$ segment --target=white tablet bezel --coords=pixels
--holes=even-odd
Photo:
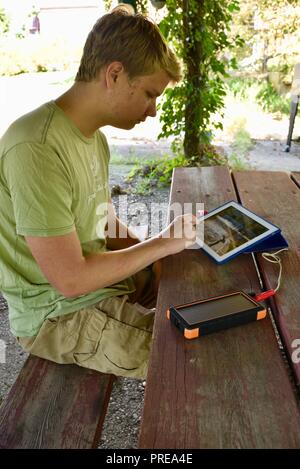
[[[201,247],[213,258],[219,263],[226,261],[240,253],[244,251],[249,247],[256,244],[261,240],[265,239],[274,234],[280,231],[278,227],[268,222],[247,209],[241,205],[234,201],[229,201],[231,202],[226,203],[205,215],[202,220],[204,224],[204,231],[205,233],[205,220],[213,216],[229,207],[233,207],[261,225],[267,228],[266,232],[260,235],[221,256],[219,255],[204,242],[204,233],[203,235],[203,243]]]

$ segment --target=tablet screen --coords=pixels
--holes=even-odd
[[[269,230],[266,227],[232,207],[228,207],[207,219],[204,226],[204,243],[221,256],[253,239]]]
[[[265,238],[269,235],[278,231],[278,228],[243,207],[235,202],[230,202],[204,216],[204,242],[203,249],[213,256],[218,261],[225,260],[235,254],[250,246],[259,240]]]

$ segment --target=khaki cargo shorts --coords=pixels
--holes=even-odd
[[[58,363],[67,364],[74,363],[80,366],[119,376],[141,378],[146,378],[148,362],[152,339],[152,331],[154,319],[154,310],[143,306],[135,301],[139,295],[141,301],[151,306],[155,304],[154,291],[154,276],[151,268],[147,268],[133,276],[137,289],[135,293],[129,296],[111,297],[103,300],[96,304],[66,315],[46,319],[43,324],[37,336],[28,338],[22,337],[17,338],[21,346],[29,353]]]

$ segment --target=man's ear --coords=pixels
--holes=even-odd
[[[124,68],[122,63],[117,61],[111,63],[107,66],[105,76],[106,80],[106,84],[109,89],[113,88],[114,86],[117,82],[119,78],[124,72]]]

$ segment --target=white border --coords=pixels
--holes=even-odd
[[[248,247],[255,244],[259,241],[264,239],[273,234],[280,231],[278,227],[268,222],[234,201],[231,201],[221,206],[205,215],[202,220],[204,224],[204,234],[205,232],[205,220],[224,210],[229,207],[233,207],[247,216],[260,224],[269,230],[258,236],[221,256],[205,244],[204,237],[203,240],[203,246],[201,246],[205,251],[219,263],[225,261],[238,253],[244,251]]]

